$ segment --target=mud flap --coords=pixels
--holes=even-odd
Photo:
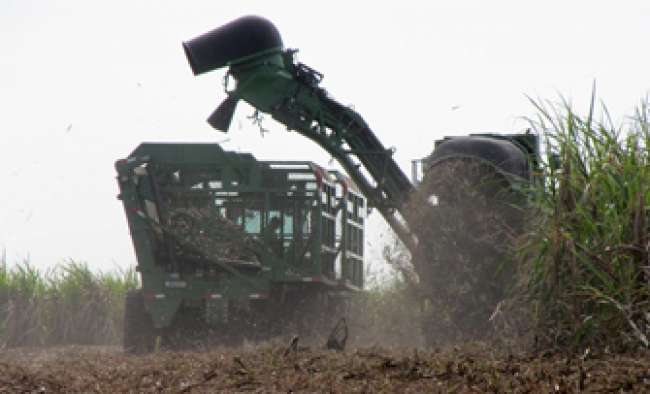
[[[181,298],[158,298],[154,297],[145,299],[145,306],[152,318],[154,328],[158,329],[165,328],[170,326],[176,313],[178,312],[181,302]]]
[[[206,321],[209,325],[213,325],[224,324],[228,322],[228,301],[225,299],[220,297],[218,298],[211,298],[206,300],[205,317]]]

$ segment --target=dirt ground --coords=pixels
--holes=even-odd
[[[513,392],[528,393],[551,392],[650,392],[650,353],[624,356],[587,353],[570,356],[555,354],[493,355],[489,349],[479,346],[432,351],[406,350],[385,350],[376,348],[352,349],[342,352],[300,348],[287,351],[285,346],[277,344],[235,349],[215,349],[199,352],[160,352],[143,356],[125,356],[118,347],[65,347],[42,349],[3,349],[0,356],[0,392],[283,392],[481,392]]]

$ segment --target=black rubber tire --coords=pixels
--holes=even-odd
[[[143,354],[152,352],[155,348],[156,334],[151,317],[145,308],[144,302],[144,298],[140,290],[132,290],[127,293],[125,300],[124,318],[123,345],[124,352],[128,354]]]

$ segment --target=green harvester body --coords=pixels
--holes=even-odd
[[[126,158],[116,162],[117,178],[136,254],[142,285],[141,293],[154,330],[168,330],[181,310],[189,308],[197,312],[208,325],[227,324],[233,305],[250,311],[252,303],[257,311],[286,302],[286,297],[301,297],[316,294],[344,297],[363,288],[363,252],[365,200],[348,178],[336,172],[328,172],[312,162],[280,162],[258,161],[250,154],[225,151],[217,144],[143,143]],[[208,225],[204,228],[186,234],[219,234],[221,222],[231,225],[222,229],[227,232],[235,227],[241,229],[249,241],[243,246],[253,261],[242,261],[236,257],[218,256],[201,250],[201,244],[189,239],[175,228],[176,212],[192,212],[199,209],[207,218],[191,225]],[[274,220],[280,224],[274,228],[269,224]],[[226,245],[231,234],[223,234]]]

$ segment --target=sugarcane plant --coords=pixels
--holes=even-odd
[[[648,209],[650,202],[650,139],[649,104],[647,98],[641,102],[634,115],[616,125],[604,104],[597,107],[594,93],[586,116],[580,116],[566,99],[556,103],[540,100],[530,100],[538,111],[537,116],[529,119],[532,126],[544,137],[548,159],[543,168],[543,182],[530,193],[535,208],[529,231],[523,237],[519,256],[526,276],[527,294],[531,299],[538,337],[552,345],[572,345],[580,347],[600,344],[627,348],[639,346],[648,347],[650,317],[648,271],[649,262]]]

